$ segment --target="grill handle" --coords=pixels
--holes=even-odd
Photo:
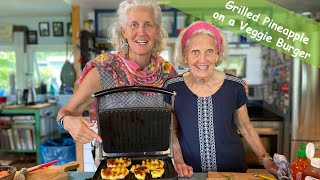
[[[174,91],[167,90],[163,88],[148,86],[121,86],[123,87],[119,87],[107,89],[100,91],[97,92],[93,94],[92,95],[93,98],[102,96],[112,94],[121,92],[136,91],[146,91],[151,92],[164,94],[172,96],[175,96],[176,94],[176,92]]]

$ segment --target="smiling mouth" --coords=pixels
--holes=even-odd
[[[208,69],[208,66],[195,66],[197,69],[204,70]]]
[[[148,41],[146,40],[136,40],[135,42],[140,45],[144,45],[148,43]]]

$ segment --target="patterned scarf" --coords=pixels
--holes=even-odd
[[[98,66],[102,67],[106,70],[111,71],[116,87],[141,85],[158,87],[162,87],[165,80],[169,78],[174,77],[177,73],[173,66],[169,62],[165,60],[160,56],[154,57],[153,55],[151,58],[150,64],[140,71],[138,69],[140,68],[136,62],[127,60],[126,55],[121,52],[116,52],[118,53],[112,54],[108,53],[102,54],[93,59],[87,63],[77,83],[80,84],[83,80],[87,73],[94,67]]]

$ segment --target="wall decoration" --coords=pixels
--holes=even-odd
[[[66,34],[68,36],[72,36],[72,26],[71,22],[69,22],[67,23]]]
[[[37,44],[38,43],[37,40],[37,31],[28,31],[27,34],[27,43],[30,44]]]
[[[53,22],[52,27],[53,25],[53,35],[56,36],[62,36],[64,35],[63,22]]]
[[[0,24],[0,42],[12,42],[13,40],[13,25],[9,24]]]
[[[50,34],[49,26],[49,22],[40,22],[39,24],[39,28],[40,36],[49,36]]]

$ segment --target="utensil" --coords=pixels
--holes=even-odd
[[[263,175],[257,174],[253,175],[256,177],[263,178],[265,180],[276,180],[276,179],[268,177]]]
[[[23,174],[24,175],[28,173],[29,172],[35,171],[35,170],[50,166],[58,162],[58,160],[53,160],[53,161],[42,164],[29,168],[23,168],[20,170],[20,174]]]

